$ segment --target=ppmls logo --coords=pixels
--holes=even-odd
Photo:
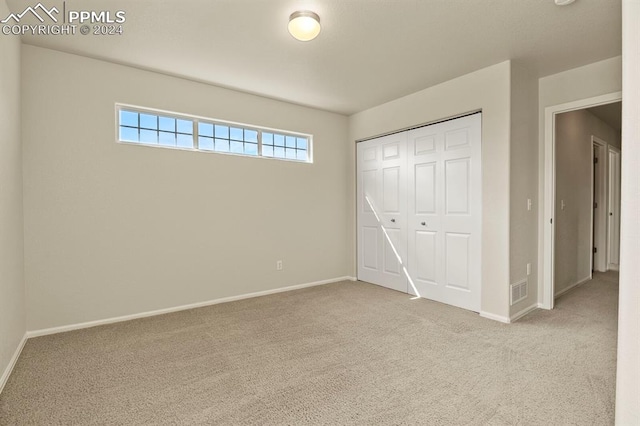
[[[37,18],[41,23],[45,23],[45,19],[41,15],[47,15],[53,22],[58,23],[57,18],[52,14],[54,13],[58,15],[59,11],[55,6],[49,10],[41,3],[39,3],[34,7],[28,6],[22,13],[18,14],[11,13],[8,17],[0,22],[4,24],[8,22],[13,19],[15,23],[19,23],[22,18],[29,13]]]
[[[66,0],[62,4],[62,15],[58,17],[60,10],[55,6],[49,9],[40,2],[35,6],[29,6],[20,13],[11,13],[4,19],[0,23],[5,24],[2,28],[2,33],[6,35],[75,35],[78,28],[81,35],[123,35],[123,24],[126,20],[126,12],[121,10],[116,11],[74,10],[66,10]],[[35,25],[23,23],[23,21],[34,21],[33,17],[41,23]],[[59,17],[63,22],[59,24]]]

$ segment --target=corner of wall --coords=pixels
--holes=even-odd
[[[3,237],[0,243],[0,337],[0,392],[4,386],[15,364],[25,340],[26,326],[25,288],[24,279],[23,173],[21,123],[21,61],[20,57],[21,43],[19,37],[11,35],[0,35],[0,77],[0,127],[3,137],[0,147],[0,178],[3,183],[0,189],[0,233]],[[10,14],[5,0],[0,0],[0,17]]]
[[[538,138],[537,130],[538,119],[537,115],[538,103],[538,80],[526,66],[518,61],[513,61],[511,70],[510,143],[510,215],[509,286],[527,280],[527,297],[510,307],[510,317],[517,317],[538,304],[537,264],[538,260],[537,210],[538,200],[538,164],[537,160]]]
[[[357,232],[356,227],[357,223],[356,218],[356,184],[357,180],[356,159],[356,141],[351,128],[352,124],[351,117],[349,117],[348,126],[347,145],[345,148],[347,151],[347,175],[348,181],[346,186],[347,208],[347,238],[346,242],[348,249],[348,260],[347,274],[354,277],[357,277]]]

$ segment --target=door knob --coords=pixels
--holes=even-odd
[[[391,222],[395,223],[396,221],[396,220],[392,218],[391,221]]]
[[[426,222],[421,222],[422,227],[423,226],[426,226]]]

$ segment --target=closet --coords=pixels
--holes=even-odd
[[[400,291],[478,312],[480,308],[481,275],[481,112],[470,115],[357,143],[357,209],[358,279]]]

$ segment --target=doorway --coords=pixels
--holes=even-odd
[[[605,271],[609,269],[609,258],[616,253],[615,232],[610,232],[610,228],[615,227],[615,211],[609,220],[610,206],[609,194],[611,185],[616,185],[609,182],[609,147],[620,148],[621,92],[545,108],[545,155],[544,174],[545,190],[542,220],[543,232],[543,253],[541,289],[541,307],[552,310],[555,297],[590,279],[594,271]],[[617,117],[612,124],[609,116],[615,116],[617,110]]]

